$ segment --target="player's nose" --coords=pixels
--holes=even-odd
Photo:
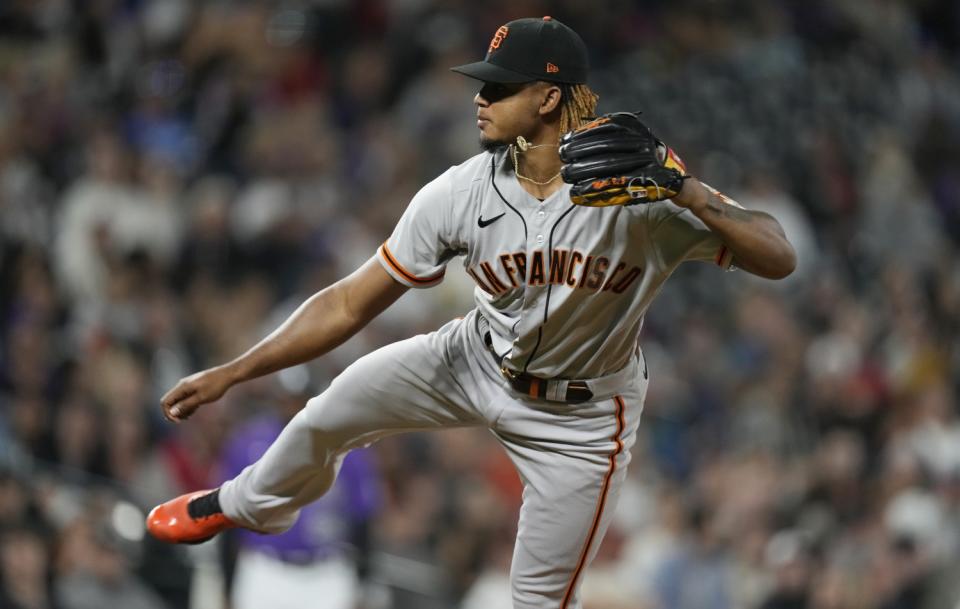
[[[481,107],[485,107],[489,105],[489,102],[483,97],[479,91],[475,95],[473,102],[476,106]]]

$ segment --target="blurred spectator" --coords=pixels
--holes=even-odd
[[[88,516],[79,518],[63,531],[63,535],[57,558],[56,596],[60,607],[64,609],[101,609],[105,607],[123,607],[133,609],[163,609],[167,607],[159,596],[131,573],[130,567],[131,559],[128,553],[131,549],[109,529],[107,523],[97,523]]]
[[[63,211],[58,223],[57,260],[60,278],[68,293],[74,300],[82,304],[100,302],[106,292],[106,282],[110,267],[118,252],[116,223],[127,211],[139,205],[128,185],[129,157],[116,136],[105,130],[92,135],[86,150],[86,174],[78,179],[65,195],[61,207]]]
[[[735,584],[733,566],[725,547],[725,540],[721,538],[716,515],[705,506],[693,506],[687,513],[686,533],[672,556],[667,557],[658,567],[654,579],[657,590],[656,595],[661,606],[681,609],[732,609],[734,605]]]
[[[937,217],[926,190],[920,186],[919,177],[907,158],[907,153],[894,136],[879,132],[861,186],[866,204],[860,226],[860,239],[869,254],[869,259],[883,266],[894,264],[906,266],[921,274],[933,270],[943,248],[944,238],[941,219]]]
[[[774,176],[766,173],[758,173],[747,180],[746,189],[735,194],[734,198],[746,208],[763,211],[775,217],[780,223],[797,254],[798,265],[793,274],[782,283],[788,285],[807,281],[812,273],[817,271],[820,261],[819,247],[813,226],[810,221],[807,213],[800,204],[783,189]]]
[[[50,578],[50,563],[49,550],[42,534],[28,528],[11,528],[0,533],[0,572],[3,576],[0,591],[0,607],[12,609],[54,609],[62,606],[55,602],[49,586]]]
[[[810,607],[809,588],[814,568],[814,556],[800,532],[795,530],[782,530],[771,536],[765,550],[765,559],[773,575],[773,588],[758,609],[806,609]]]

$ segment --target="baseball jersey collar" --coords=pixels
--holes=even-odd
[[[508,152],[505,148],[502,152],[498,152],[495,160],[496,166],[496,184],[508,201],[516,207],[524,209],[539,209],[552,211],[563,210],[572,205],[569,195],[570,185],[565,183],[555,192],[541,202],[523,188],[515,174]]]

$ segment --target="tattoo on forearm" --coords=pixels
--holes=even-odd
[[[747,223],[752,222],[756,219],[756,215],[752,212],[740,208],[723,202],[721,198],[715,194],[711,194],[709,198],[705,209],[716,216],[729,218]]]

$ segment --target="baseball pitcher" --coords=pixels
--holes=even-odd
[[[644,314],[669,275],[685,260],[701,260],[775,279],[791,274],[796,256],[776,219],[746,210],[688,174],[682,160],[632,112],[594,116],[597,97],[587,86],[587,48],[574,30],[549,17],[513,20],[495,31],[484,60],[452,69],[480,82],[475,104],[482,152],[431,181],[414,197],[391,235],[361,269],[311,297],[269,336],[234,361],[184,378],[162,398],[163,413],[170,421],[184,421],[202,405],[218,400],[232,385],[321,356],[349,338],[411,288],[427,288],[442,282],[448,263],[458,257],[476,285],[474,310],[431,333],[391,344],[356,361],[299,412],[260,459],[217,489],[187,494],[156,507],[148,517],[148,528],[157,539],[194,544],[234,526],[272,534],[292,527],[301,509],[330,489],[346,453],[392,433],[466,426],[487,426],[509,454],[525,486],[511,573],[515,609],[579,609],[578,586],[605,533],[621,488],[647,390],[648,371],[638,342]]]

